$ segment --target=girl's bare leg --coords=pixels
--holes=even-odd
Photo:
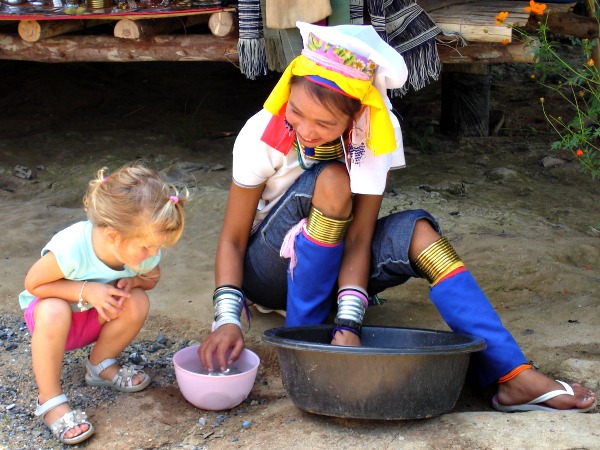
[[[123,310],[118,318],[106,323],[103,327],[99,337],[91,352],[89,357],[91,364],[96,365],[109,358],[115,358],[130,344],[140,331],[145,321],[148,314],[150,305],[147,293],[141,289],[133,289],[131,292],[131,297],[125,300],[123,304]],[[114,364],[102,372],[100,376],[104,379],[111,380],[116,373],[120,368],[118,364]],[[137,374],[133,379],[133,385],[139,384],[144,378],[143,374]]]
[[[39,404],[43,404],[50,399],[62,394],[61,381],[62,365],[68,333],[71,325],[71,308],[66,300],[50,298],[39,301],[34,310],[35,327],[33,332],[31,346],[33,371],[39,391]],[[45,422],[50,425],[72,409],[65,403],[48,411],[44,417]],[[81,424],[70,429],[65,434],[65,438],[72,438],[88,430],[88,424]]]

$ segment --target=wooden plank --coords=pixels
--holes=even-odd
[[[525,8],[529,6],[529,1],[505,1],[493,0],[461,1],[447,0],[438,2],[446,6],[441,7],[430,2],[425,2],[432,10],[428,13],[431,18],[440,28],[444,33],[459,33],[469,42],[501,42],[506,39],[512,40],[512,34],[511,27],[526,27],[531,15]],[[553,13],[566,13],[573,9],[575,2],[566,4],[547,4],[547,11]],[[495,25],[495,18],[502,10],[509,13],[502,25]]]
[[[507,45],[496,43],[481,43],[477,42],[461,47],[454,47],[447,45],[438,45],[438,52],[440,60],[444,66],[458,64],[482,64],[519,63],[530,63],[534,62],[534,56],[531,47],[521,42],[512,43]]]
[[[499,43],[507,39],[512,42],[512,30],[507,27],[490,26],[488,27],[463,23],[451,23],[447,24],[438,24],[445,33],[459,33],[467,42],[497,42]]]

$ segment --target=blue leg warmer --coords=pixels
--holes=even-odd
[[[482,386],[490,385],[519,365],[526,363],[526,359],[510,332],[505,328],[493,307],[469,271],[465,271],[457,274],[440,282],[431,288],[430,297],[444,320],[454,332],[468,334],[484,338],[487,344],[486,349],[473,355],[473,360],[476,364],[477,375]]]
[[[315,325],[325,323],[331,310],[333,300],[335,300],[334,290],[341,263],[343,251],[343,243],[332,245],[320,244],[308,238],[302,231],[295,237],[295,249],[297,262],[291,275],[289,269],[287,274],[288,284],[286,318],[285,326]]]

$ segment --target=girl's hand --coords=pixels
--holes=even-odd
[[[89,282],[85,287],[83,294],[83,298],[88,302],[92,304],[97,311],[100,318],[107,322],[114,319],[118,318],[123,309],[122,303],[126,299],[130,297],[130,292],[112,285],[98,282]],[[117,285],[122,281],[127,279],[120,279]],[[124,285],[127,286],[127,281]]]
[[[223,371],[230,365],[237,360],[244,347],[244,338],[241,329],[235,324],[226,324],[221,326],[206,337],[199,348],[198,353],[202,366],[211,371],[219,370]],[[219,366],[214,368],[215,363]],[[226,354],[231,350],[230,355]],[[216,361],[212,361],[215,356]]]
[[[134,286],[134,278],[132,277],[125,277],[120,279],[119,279],[115,285],[115,287],[124,291],[129,294]]]

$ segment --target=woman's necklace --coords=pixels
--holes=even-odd
[[[345,154],[343,140],[341,137],[314,148],[311,148],[303,146],[296,137],[294,143],[297,153],[298,161],[301,167],[305,170],[310,170],[315,164],[307,165],[303,157],[306,156],[310,159],[318,161],[322,161],[339,159],[341,157]]]

